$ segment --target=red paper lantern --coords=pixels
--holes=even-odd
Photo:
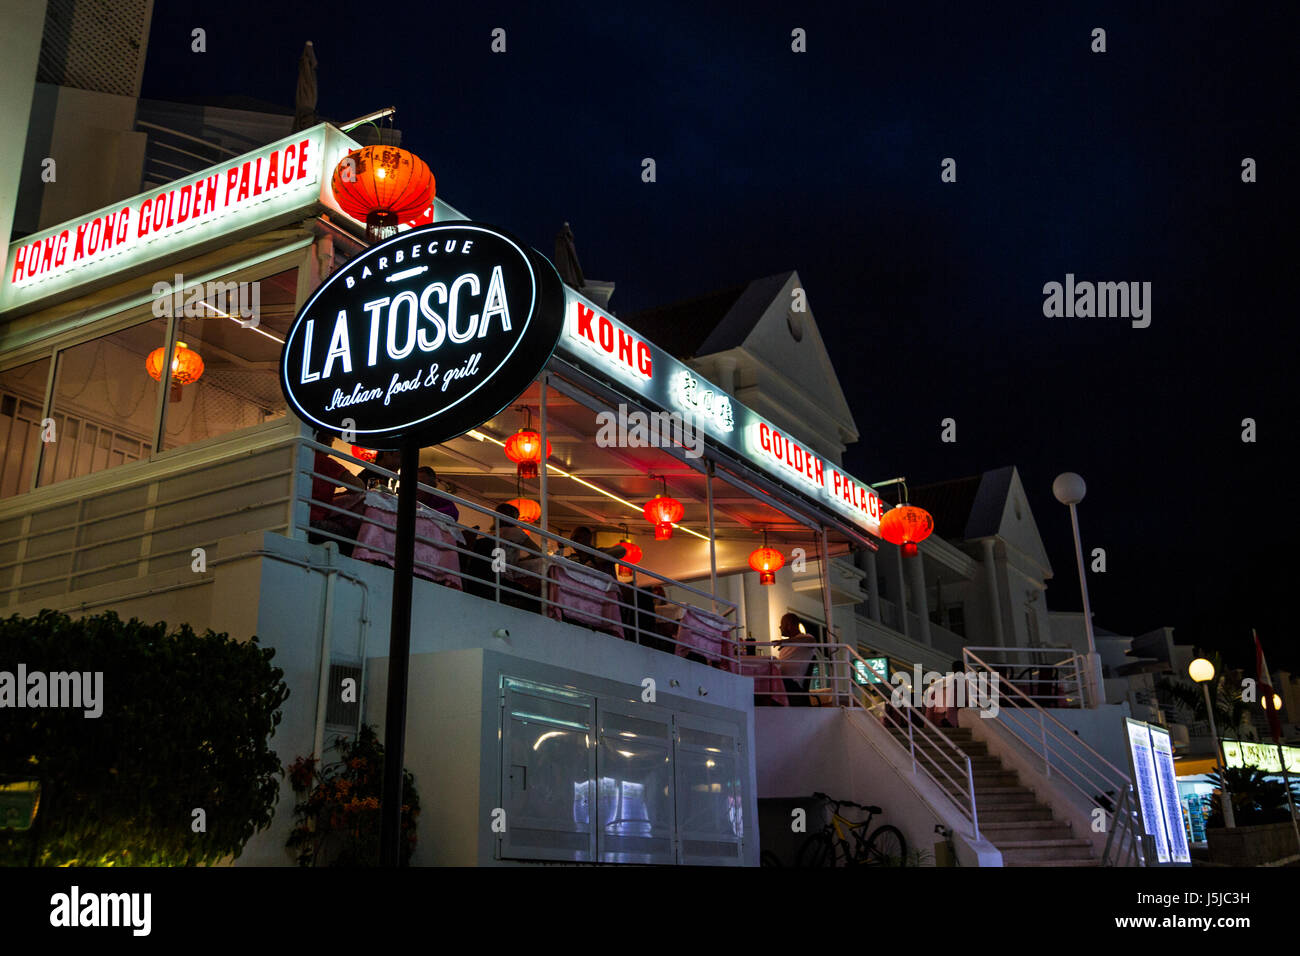
[[[934,526],[933,517],[926,510],[910,505],[899,505],[882,516],[880,523],[882,537],[888,542],[901,546],[904,555],[909,557],[917,554],[917,545],[932,533]]]
[[[670,496],[658,494],[645,505],[644,512],[645,519],[655,526],[655,540],[667,540],[672,537],[672,524],[681,520],[684,514],[684,508],[681,502]]]
[[[504,450],[507,457],[517,464],[517,476],[522,479],[538,478],[538,465],[544,460],[541,454],[541,437],[536,431],[522,429],[505,441]],[[551,444],[548,439],[546,443],[546,459],[551,455]]]
[[[641,547],[629,539],[626,538],[616,543],[624,548],[625,552],[624,556],[622,560],[630,564],[636,564],[640,562],[643,556],[643,551]]]
[[[774,585],[776,571],[783,567],[785,560],[781,552],[773,548],[765,546],[757,549],[750,554],[748,562],[751,568],[759,573],[759,579],[760,585]]]
[[[517,498],[511,500],[506,503],[515,507],[519,512],[519,520],[524,522],[531,523],[535,522],[541,517],[541,508],[539,503],[533,500],[524,498]]]
[[[201,356],[196,352],[188,348],[184,342],[176,342],[171,365],[171,386],[170,401],[180,401],[182,387],[196,382],[202,375],[205,367]],[[159,348],[152,351],[146,359],[146,371],[155,381],[160,381],[162,376],[162,367],[165,360],[166,348]]]
[[[379,452],[353,445],[350,448],[350,452],[353,457],[368,463],[375,463]]]
[[[376,145],[352,151],[335,168],[332,181],[334,196],[341,209],[350,216],[366,224],[368,236],[373,239],[383,239],[396,234],[399,224],[421,214],[430,207],[436,190],[435,179],[427,164],[412,152],[395,147]]]

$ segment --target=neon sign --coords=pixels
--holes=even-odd
[[[672,396],[679,408],[699,418],[707,418],[719,429],[725,432],[731,432],[734,426],[734,415],[729,396],[720,390],[715,390],[702,383],[689,370],[681,370],[673,376],[670,388]]]
[[[7,310],[176,255],[202,243],[321,204],[335,208],[328,175],[323,175],[356,143],[335,129],[322,124],[188,177],[10,244],[4,282],[0,290],[0,310]]]
[[[785,482],[877,537],[882,509],[877,494],[689,368],[572,290],[566,287],[567,303],[565,326],[558,348],[566,357],[592,366],[593,370],[616,378],[652,406],[691,414],[698,428],[723,447],[742,456],[761,471]]]

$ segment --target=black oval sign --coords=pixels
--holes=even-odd
[[[282,388],[291,407],[304,420],[371,449],[397,448],[408,438],[429,446],[459,435],[494,417],[536,379],[557,343],[564,317],[564,289],[552,264],[509,234],[481,223],[458,221],[412,229],[367,250],[325,281],[297,314],[285,341],[280,366]]]

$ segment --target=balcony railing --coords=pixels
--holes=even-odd
[[[425,505],[417,518],[415,572],[419,577],[490,600],[612,634],[637,644],[730,668],[735,661],[737,612],[735,604],[692,585],[641,567],[421,482],[417,492],[428,501],[450,502],[459,512],[458,519]],[[396,473],[316,442],[304,441],[298,472],[304,477],[331,481],[329,500],[309,498],[319,515],[313,524],[308,507],[296,512],[295,532],[319,543],[333,542],[342,553],[374,564],[394,564],[396,500],[391,491],[400,479]],[[388,487],[377,490],[334,492],[332,478],[315,470],[316,452],[361,465]]]

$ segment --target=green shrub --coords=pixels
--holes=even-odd
[[[88,718],[82,709],[48,707],[0,710],[0,778],[40,780],[40,808],[31,832],[0,831],[0,865],[26,865],[34,851],[37,865],[198,865],[239,855],[250,836],[271,823],[283,769],[269,742],[288,694],[282,670],[270,664],[275,651],[210,631],[198,636],[185,624],[168,634],[166,623],[123,622],[112,612],[77,620],[47,609],[31,619],[14,616],[0,622],[0,670],[15,674],[20,663],[30,672],[102,672],[102,715]],[[204,832],[199,829],[197,810],[203,810]]]

